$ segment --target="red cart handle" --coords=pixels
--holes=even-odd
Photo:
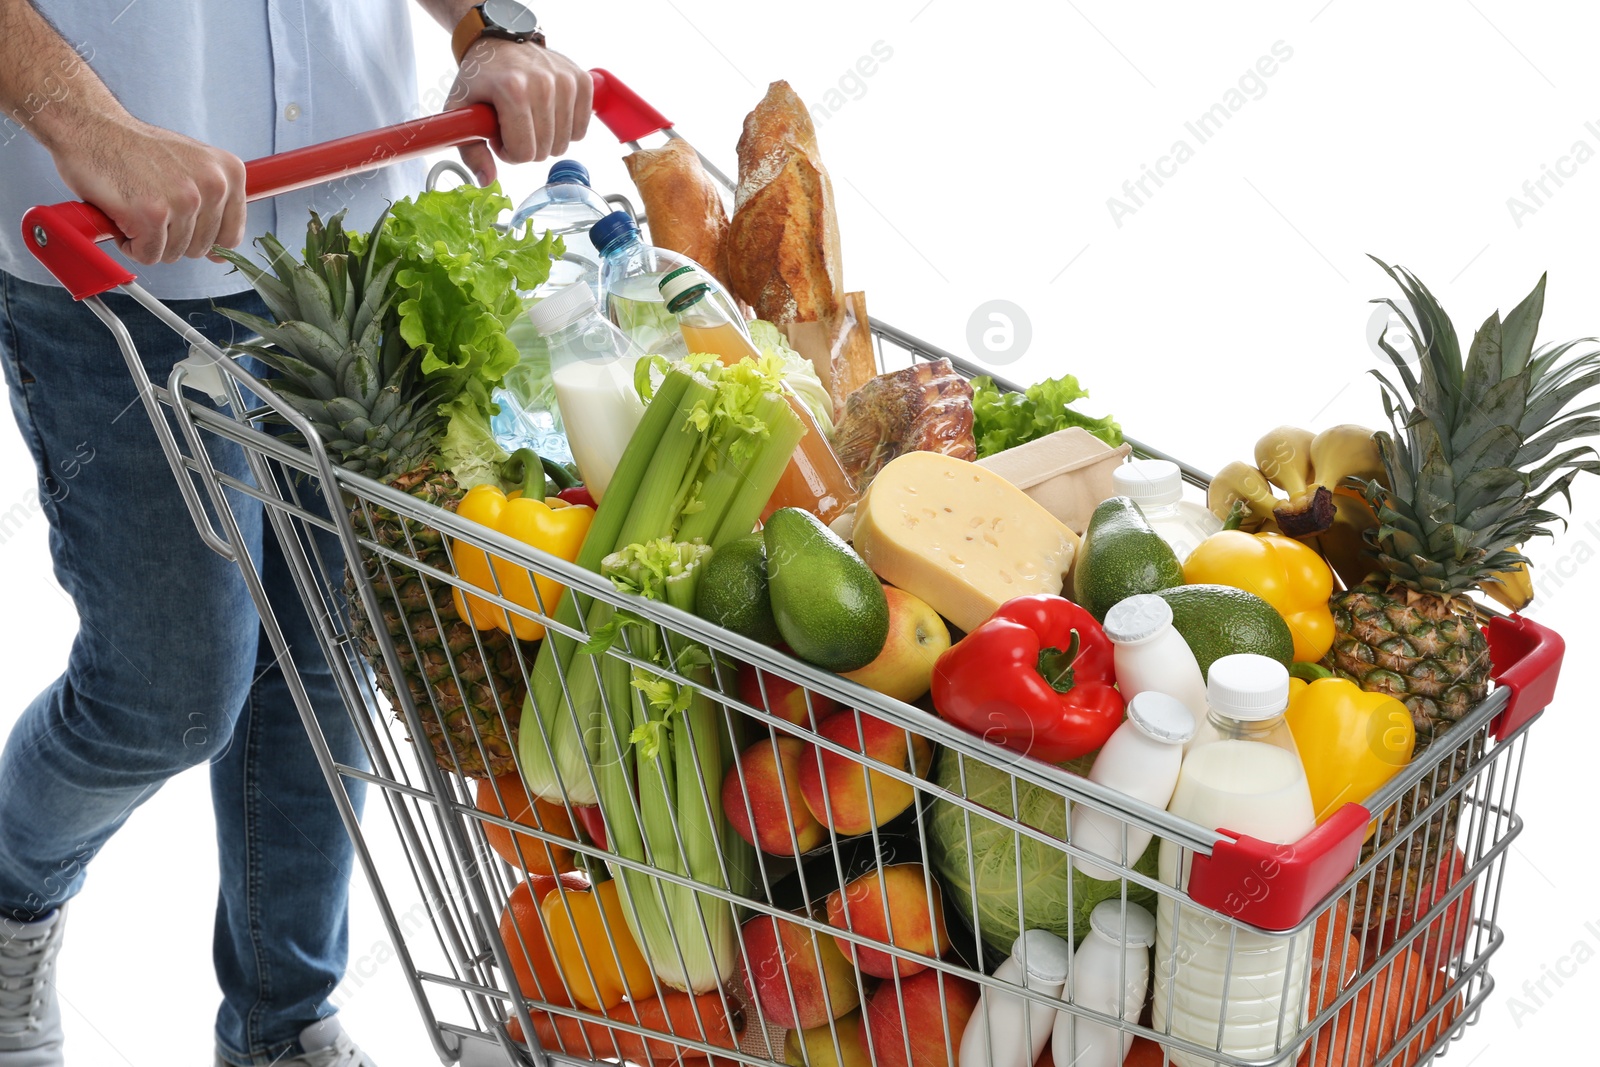
[[[1299,924],[1355,868],[1372,815],[1366,807],[1353,803],[1344,805],[1327,820],[1292,845],[1276,844],[1222,830],[1236,841],[1220,841],[1209,856],[1197,853],[1193,858],[1188,890],[1192,900],[1268,930],[1288,930]],[[1486,630],[1495,682],[1511,691],[1507,706],[1490,724],[1491,735],[1499,741],[1522,726],[1552,701],[1564,652],[1564,640],[1554,631],[1520,615],[1492,619]]]
[[[246,162],[246,201],[259,200],[469,142],[496,139],[498,132],[497,118],[489,105],[483,103]],[[127,268],[99,247],[100,242],[123,236],[109,217],[96,206],[71,201],[31,208],[23,217],[22,230],[27,247],[76,300],[99,294],[135,280]],[[608,71],[592,70],[595,115],[622,141],[632,141],[672,126],[668,120]]]

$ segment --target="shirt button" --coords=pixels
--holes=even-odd
[[[284,109],[284,116],[287,121],[294,122],[301,116],[301,109],[299,105],[295,103],[291,103]]]

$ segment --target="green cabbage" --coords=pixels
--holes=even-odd
[[[957,908],[991,948],[1008,955],[1022,928],[1018,913],[1019,897],[1027,929],[1044,929],[1077,943],[1089,932],[1089,914],[1098,903],[1121,896],[1122,883],[1089,878],[1074,868],[1068,885],[1066,851],[1014,831],[1006,824],[979,816],[962,806],[939,798],[933,804],[929,830],[929,856]],[[1059,795],[1017,779],[1001,770],[947,749],[941,754],[931,780],[935,784],[980,805],[1064,841],[1067,827],[1066,801]],[[1157,872],[1158,840],[1153,840],[1133,869],[1154,879]],[[1130,882],[1127,887],[1127,901],[1154,909],[1154,891]]]
[[[824,437],[832,438],[833,433],[833,399],[821,381],[811,361],[793,350],[781,330],[773,323],[757,319],[747,323],[752,343],[766,355],[779,357],[783,360],[785,381],[810,411]]]

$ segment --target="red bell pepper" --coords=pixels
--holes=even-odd
[[[593,507],[597,507],[597,503],[585,485],[580,485],[560,490],[554,495],[571,505],[579,505]]]
[[[1087,610],[1060,596],[1043,594],[1017,597],[1001,605],[992,616],[937,659],[932,676],[932,699],[940,716],[1000,746],[1055,764],[1077,758],[1100,748],[1123,720],[1124,701],[1114,685],[1113,648],[1099,624]]]

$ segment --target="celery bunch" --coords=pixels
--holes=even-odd
[[[732,831],[723,814],[719,786],[739,750],[726,717],[705,691],[711,685],[710,650],[624,610],[579,650],[599,654],[625,634],[633,655],[662,669],[633,666],[630,678],[614,678],[605,692],[610,719],[599,731],[592,755],[611,848],[618,856],[716,888],[742,893],[749,890],[754,853],[750,845]],[[697,993],[710,991],[730,979],[737,956],[737,919],[729,901],[613,864],[628,925],[656,975],[668,986]],[[627,547],[604,558],[601,571],[620,590],[692,611],[700,571],[713,549],[701,542],[673,542],[663,538]]]
[[[782,361],[769,356],[724,367],[710,357],[690,357],[696,362],[669,365],[620,461],[575,563],[597,572],[605,555],[627,546],[661,538],[680,541],[700,540],[713,547],[753,529],[806,429],[782,396]],[[551,801],[598,804],[597,784],[590,768],[594,740],[605,716],[602,695],[608,670],[612,681],[628,667],[607,656],[575,664],[576,642],[552,629],[537,655],[522,715],[519,749],[523,774],[532,793]],[[574,592],[557,607],[556,622],[595,632],[611,620],[612,606]]]

